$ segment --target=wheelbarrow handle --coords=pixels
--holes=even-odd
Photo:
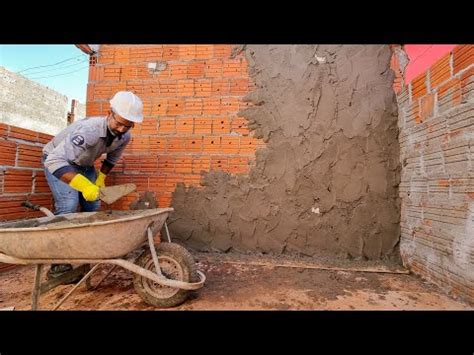
[[[32,209],[38,211],[40,211],[49,217],[53,217],[55,216],[51,211],[46,208],[39,205],[32,204],[32,203],[28,201],[24,201],[21,205],[21,206]]]

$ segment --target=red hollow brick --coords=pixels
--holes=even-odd
[[[187,77],[190,78],[201,78],[204,76],[205,64],[204,62],[194,62],[196,63],[192,63],[187,66]]]
[[[212,119],[208,118],[196,118],[194,121],[194,133],[197,134],[202,134],[207,135],[212,133]]]
[[[459,45],[453,49],[453,71],[454,75],[473,64],[474,64],[474,45]]]
[[[158,156],[158,172],[161,173],[173,173],[175,170],[175,157],[171,156]]]
[[[180,157],[176,157],[175,164],[175,172],[178,173],[183,173],[188,174],[192,173],[192,157],[181,156]]]
[[[229,154],[238,154],[240,149],[240,137],[224,136],[223,136],[221,140],[221,149],[222,153]]]
[[[185,101],[185,108],[183,113],[187,115],[202,115],[203,111],[203,103],[202,99],[188,98]]]
[[[185,105],[185,101],[182,99],[170,99],[168,102],[168,106],[167,115],[179,115],[184,113]]]
[[[429,94],[421,99],[420,102],[420,112],[421,120],[424,121],[428,118],[432,116],[434,108],[434,94]]]
[[[41,147],[32,146],[21,144],[18,147],[18,159],[17,166],[21,167],[25,167],[40,168],[42,167],[41,161],[42,151]]]
[[[215,45],[214,48],[214,56],[217,58],[229,58],[232,52],[232,46],[230,45]]]
[[[197,45],[196,48],[196,58],[199,59],[210,59],[214,57],[214,46],[212,45]]]
[[[249,169],[249,158],[245,157],[234,157],[229,159],[229,171],[232,173],[237,174],[241,174],[248,173]]]
[[[178,51],[180,60],[192,60],[196,58],[196,45],[180,45]]]
[[[188,135],[193,133],[193,118],[186,117],[188,118],[177,118],[176,121],[176,133],[179,135]]]
[[[200,136],[196,136],[194,137],[189,137],[183,138],[185,142],[185,148],[187,153],[193,153],[197,154],[202,152],[202,137]]]
[[[221,156],[217,156],[215,157],[211,157],[211,170],[217,170],[228,171],[229,169],[229,159],[226,157]]]
[[[430,67],[430,86],[432,90],[451,77],[451,73],[450,64],[451,53],[448,53],[445,55],[434,64]]]
[[[158,121],[158,133],[161,134],[175,134],[176,132],[176,120],[173,118],[160,118]]]
[[[49,193],[50,189],[45,176],[44,172],[40,171],[36,171],[35,173],[34,180],[34,193]]]
[[[4,193],[31,193],[32,191],[33,176],[31,170],[17,170],[7,169],[4,174]]]
[[[176,96],[182,96],[186,97],[195,95],[194,94],[194,81],[192,80],[179,80],[178,79]]]
[[[193,158],[193,162],[192,171],[194,173],[201,173],[202,171],[206,172],[210,170],[210,164],[211,158],[206,156],[207,157],[201,157],[203,156],[197,158]]]
[[[38,137],[39,133],[31,130],[20,128],[21,127],[10,126],[10,131],[8,137],[10,138],[19,139],[35,143],[38,142]]]
[[[164,45],[163,48],[163,60],[168,61],[170,61],[178,59],[179,53],[179,46],[175,45]]]
[[[422,73],[412,80],[411,84],[412,88],[412,99],[415,100],[423,96],[427,93],[426,80],[426,73]]]
[[[8,128],[9,126],[5,124],[1,123],[0,124],[0,137],[7,137],[8,133]]]
[[[230,132],[230,120],[227,118],[215,118],[217,119],[213,119],[212,130],[212,134],[214,135],[218,135],[229,134]]]
[[[461,83],[460,79],[456,77],[451,79],[451,80],[441,86],[438,90],[438,101],[440,110],[442,111],[460,104],[461,102]]]
[[[238,118],[233,118],[231,121],[231,132],[234,132],[245,136],[249,134],[249,130],[247,125],[247,121],[246,119],[237,117]]]
[[[219,136],[209,136],[203,138],[203,152],[210,153],[217,153],[221,152],[221,137]]]
[[[15,164],[16,154],[16,150],[17,144],[13,142],[5,141],[0,140],[0,165],[9,166],[14,166]]]

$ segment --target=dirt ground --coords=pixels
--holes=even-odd
[[[339,268],[380,269],[404,272],[400,266],[377,263],[359,262],[317,262],[285,257],[274,258],[269,256],[209,253],[193,253],[199,269],[206,274],[207,280],[203,289],[192,293],[186,303],[172,309],[179,310],[458,310],[473,309],[473,306],[447,296],[435,286],[428,284],[416,276],[408,274],[380,273],[278,266],[304,262],[309,267]],[[148,305],[135,293],[132,274],[125,270],[117,268],[95,291],[87,291],[83,284],[59,309],[76,310],[153,310],[158,309]],[[15,306],[15,310],[30,310],[31,290],[34,274],[34,266],[21,266],[0,273],[0,308]],[[49,309],[74,286],[64,285],[51,290],[41,297],[39,309]],[[92,277],[93,285],[105,275],[111,266],[102,265]]]

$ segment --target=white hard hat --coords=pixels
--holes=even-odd
[[[116,113],[122,117],[130,121],[140,123],[143,119],[143,104],[140,98],[131,92],[129,91],[118,91],[110,101],[111,109]]]

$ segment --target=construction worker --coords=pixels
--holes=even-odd
[[[90,212],[98,210],[100,206],[99,195],[99,188],[105,186],[105,178],[120,158],[123,151],[131,139],[130,129],[143,120],[143,105],[141,100],[131,92],[121,91],[116,93],[110,101],[110,109],[107,116],[92,117],[74,122],[56,135],[53,139],[44,146],[42,160],[47,181],[53,195],[55,206],[55,215],[70,213],[75,213],[79,204],[82,212]],[[48,279],[55,278],[72,269],[72,264],[53,264],[47,274]],[[106,156],[99,171],[95,171],[94,163],[104,152]]]

